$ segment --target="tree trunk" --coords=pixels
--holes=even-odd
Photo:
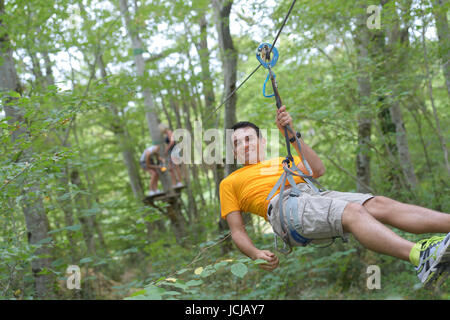
[[[60,203],[61,208],[64,213],[65,226],[74,226],[74,213],[72,204],[70,200],[65,200]],[[77,250],[77,246],[76,241],[74,238],[74,233],[71,231],[67,231],[67,236],[70,247],[70,262],[73,264],[77,264],[79,260],[79,254]],[[61,176],[59,179],[59,183],[63,189],[57,193],[61,196],[65,194],[70,194],[69,183],[69,169],[67,165],[62,169]]]
[[[433,8],[433,13],[435,18],[436,24],[436,28],[439,41],[438,43],[439,47],[439,54],[440,56],[448,94],[450,99],[450,33],[448,21],[447,17],[448,5],[448,0],[432,0]]]
[[[120,9],[124,18],[127,31],[132,43],[134,60],[138,76],[142,85],[142,91],[144,98],[144,102],[146,109],[146,117],[152,141],[160,145],[160,156],[164,158],[164,143],[163,138],[159,130],[159,123],[155,108],[154,100],[150,91],[143,81],[145,77],[145,62],[142,53],[145,52],[144,47],[137,31],[136,26],[133,25],[128,8],[128,0],[119,0]],[[160,178],[165,192],[171,194],[173,193],[169,176],[167,173],[161,173]]]
[[[227,97],[236,89],[237,69],[237,52],[234,47],[230,31],[229,22],[230,24],[230,13],[233,2],[232,0],[213,0],[213,4],[215,13],[216,24],[222,61],[224,77],[224,87],[223,100]],[[225,104],[224,129],[230,129],[236,122],[236,109],[237,95],[233,94]],[[225,164],[225,176],[227,176],[235,170],[236,170],[236,164]],[[232,159],[232,154],[229,154],[229,146],[227,146],[227,158]]]
[[[186,168],[185,173],[185,177],[188,196],[188,216],[198,218],[198,209],[193,190],[193,187],[198,186],[199,182],[198,174],[197,165],[193,163],[194,164],[185,164]],[[190,119],[190,115],[189,108],[187,104],[186,100],[183,100],[183,106],[185,118],[185,127],[188,131],[192,137],[192,141],[195,141],[195,137]],[[195,177],[191,180],[190,174],[192,173]]]
[[[356,172],[358,178],[356,184],[357,188],[357,192],[366,193],[370,191],[366,188],[370,186],[370,147],[371,138],[372,116],[370,112],[370,104],[371,87],[369,69],[369,45],[370,37],[369,30],[366,25],[366,15],[360,14],[357,19],[357,27],[354,33],[354,41],[356,46],[357,56],[357,71],[358,75],[357,79],[359,91],[359,100],[360,108],[357,116],[358,128],[358,146],[356,160]]]
[[[42,49],[41,53],[44,58],[45,77],[43,76],[35,81],[40,81],[39,86],[45,88],[55,85],[55,82],[53,74],[52,65],[47,49],[41,43]],[[69,199],[58,202],[64,214],[64,220],[65,226],[74,226],[74,212],[72,204],[69,197]],[[61,175],[58,179],[59,184],[61,187],[57,193],[59,197],[66,194],[70,194],[69,181],[69,168],[66,164],[61,171]],[[80,258],[77,249],[77,242],[74,237],[74,233],[70,231],[67,231],[67,237],[70,247],[70,260],[71,264],[77,264]],[[68,133],[67,129],[56,129],[55,133],[61,145],[65,148],[71,148],[71,145],[65,137]],[[42,70],[38,60],[36,61],[38,70]],[[28,54],[34,54],[30,47],[28,50]],[[57,98],[54,104],[58,104]],[[77,291],[76,296],[80,293]],[[58,142],[54,141],[56,145]]]
[[[94,233],[94,224],[93,220],[91,216],[85,216],[85,210],[91,207],[91,203],[88,198],[79,193],[77,193],[73,199],[76,204],[77,214],[78,219],[80,223],[83,237],[86,247],[88,256],[93,257],[96,253],[96,249]],[[93,298],[93,290],[94,290],[92,281],[85,281],[83,284],[83,289],[81,293],[84,299],[89,299]],[[70,176],[71,184],[75,185],[79,191],[84,190],[79,174],[78,170],[74,168],[71,172]],[[88,270],[86,270],[87,275]]]
[[[93,256],[96,252],[96,248],[94,234],[94,224],[90,216],[85,216],[85,212],[82,212],[91,207],[89,200],[80,193],[78,193],[74,198],[75,203],[77,204],[78,218],[81,224],[82,230],[83,235],[87,249],[88,255]],[[72,170],[70,178],[72,184],[76,186],[81,191],[85,189],[81,181],[80,176],[78,170]]]
[[[390,105],[389,109],[391,118],[395,127],[395,135],[400,167],[407,184],[411,190],[415,190],[417,183],[417,179],[414,171],[414,167],[411,161],[405,125],[403,120],[402,111],[398,99],[400,91],[403,89],[397,85],[401,74],[405,73],[405,70],[409,70],[409,59],[408,55],[409,41],[409,26],[411,22],[411,17],[410,13],[412,1],[409,0],[404,3],[405,7],[401,9],[401,14],[399,17],[395,11],[391,12],[395,18],[391,25],[391,29],[387,30],[388,41],[386,57],[392,57],[387,61],[390,64],[388,77],[391,85],[395,94],[387,99]],[[398,9],[394,7],[389,9]]]
[[[125,166],[126,167],[130,183],[135,199],[141,201],[144,196],[144,192],[141,179],[139,174],[139,170],[135,160],[136,156],[128,132],[126,125],[120,117],[117,107],[112,102],[109,106],[112,117],[112,131],[116,137],[121,151]],[[102,78],[104,83],[108,84],[106,68],[102,55],[99,55],[99,62],[98,60]]]
[[[125,23],[128,35],[131,40],[135,65],[140,82],[142,86],[142,91],[144,98],[144,104],[146,108],[146,117],[152,141],[160,146],[160,156],[164,159],[164,149],[165,149],[163,137],[159,130],[159,123],[156,112],[155,104],[150,90],[146,85],[144,80],[145,76],[145,62],[142,53],[145,52],[143,44],[136,27],[133,23],[128,8],[128,0],[119,0],[120,7]],[[173,201],[169,201],[169,205],[168,212],[169,216],[174,216],[173,212],[177,212],[176,216],[181,219],[180,216],[178,200],[175,196],[173,191],[170,177],[167,172],[161,172],[159,176],[165,193],[170,197],[173,197]],[[185,234],[184,224],[179,222],[173,223],[173,225],[177,241],[181,241]]]
[[[200,29],[199,42],[194,42],[200,59],[201,70],[201,76],[203,92],[204,102],[205,106],[202,118],[208,117],[208,121],[202,126],[207,129],[214,127],[214,118],[209,116],[210,112],[215,109],[215,100],[214,85],[209,66],[210,66],[210,53],[208,48],[207,35],[207,28],[208,24],[205,12],[203,11],[198,13],[200,14],[199,23]],[[221,180],[217,180],[219,176],[218,172],[220,164],[213,164],[211,168],[213,172],[215,187],[214,197],[217,202],[219,199],[219,185]]]
[[[170,99],[170,106],[171,108],[174,112],[176,120],[177,128],[182,128],[181,118],[178,101],[175,101],[173,97],[177,95],[172,93]]]
[[[437,112],[434,100],[432,82],[430,74],[426,42],[425,35],[425,27],[423,27],[422,32],[422,44],[424,55],[424,61],[426,73],[428,92],[433,112],[434,119],[436,124],[436,129],[443,153],[445,166],[447,170],[447,173],[450,173],[450,167],[448,157],[448,151],[446,145],[446,141],[441,129],[440,121]],[[450,62],[448,59],[446,63],[448,65]],[[447,83],[447,89],[449,84]],[[448,25],[447,28],[448,30]],[[449,56],[450,59],[450,55]]]
[[[159,96],[161,100],[161,103],[162,109],[167,119],[169,127],[172,128],[180,128],[178,127],[173,126],[172,119],[167,108],[166,104],[166,100],[162,94],[160,92]]]
[[[236,89],[237,73],[237,57],[238,53],[233,44],[230,29],[230,14],[233,1],[231,0],[212,0],[216,19],[216,26],[218,34],[224,77],[224,88],[223,99],[226,99]],[[237,95],[233,94],[225,103],[225,108],[224,125],[226,142],[231,142],[231,137],[227,137],[227,133],[226,129],[230,129],[236,122],[236,111]],[[233,159],[232,146],[225,144],[226,151],[225,174],[224,172],[225,177],[237,169],[237,164],[230,164],[231,160]],[[221,218],[219,225],[219,230],[228,229],[228,225]],[[223,247],[224,253],[230,250],[232,246],[225,243]],[[244,214],[243,217],[245,224],[249,223],[250,216]]]
[[[26,177],[23,185],[30,185],[29,189],[22,194],[23,198],[21,204],[25,219],[25,223],[27,231],[28,240],[31,245],[36,245],[48,237],[49,225],[39,190],[40,186],[39,181],[33,181]],[[4,33],[7,28],[5,28],[2,18],[4,14],[4,1],[0,0],[0,28],[1,32],[0,37],[0,89],[6,91],[15,91],[21,94],[21,89],[13,60],[8,35]],[[51,251],[48,245],[44,243],[35,250],[34,255],[37,257],[31,261],[31,265],[36,293],[37,299],[50,299],[54,297],[54,293],[52,288],[54,283],[54,276],[51,274],[40,274],[44,269],[49,270],[51,265]],[[27,127],[27,123],[21,109],[14,105],[15,99],[10,97],[4,97],[3,103],[4,111],[10,125],[18,125],[18,127],[12,134],[12,138],[13,142],[20,138],[26,138],[30,136]],[[33,151],[31,147],[27,149],[23,150],[22,154],[17,161],[23,164],[30,162]]]
[[[415,189],[417,184],[417,180],[411,160],[407,138],[407,135],[400,106],[397,101],[392,101],[390,111],[391,118],[395,126],[396,134],[396,142],[400,165],[402,169],[403,174],[410,188],[413,190]]]
[[[207,39],[207,22],[206,17],[204,11],[200,17],[199,21],[200,29],[200,39],[198,43],[195,43],[200,59],[201,70],[201,75],[204,99],[206,114],[207,115],[212,111],[215,105],[215,101],[214,86],[210,70],[209,53]],[[205,123],[202,125],[206,128],[211,128],[213,124]]]
[[[383,13],[390,18],[390,23],[380,30],[372,32],[369,50],[371,58],[376,68],[373,72],[372,88],[376,91],[386,91],[386,86],[392,90],[378,96],[378,116],[380,127],[381,138],[386,147],[385,157],[393,163],[387,163],[389,169],[386,173],[386,181],[392,182],[391,191],[395,192],[405,187],[412,191],[416,186],[417,182],[410,156],[405,127],[399,102],[399,96],[402,91],[400,78],[407,72],[409,59],[407,55],[408,39],[408,29],[411,22],[410,11],[411,1],[404,2],[405,8],[400,9],[393,5],[385,5],[390,1],[383,1]],[[398,16],[397,11],[401,11],[401,17]]]

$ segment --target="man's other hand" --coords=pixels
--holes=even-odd
[[[260,264],[259,266],[263,269],[269,271],[271,271],[278,267],[279,263],[278,257],[273,253],[267,250],[259,250],[256,256],[256,259],[262,259],[267,261],[267,263]]]

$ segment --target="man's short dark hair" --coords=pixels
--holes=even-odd
[[[245,128],[250,127],[254,129],[256,131],[258,138],[261,138],[260,128],[253,123],[248,121],[242,121],[235,124],[230,128],[235,131],[236,130],[241,128]]]

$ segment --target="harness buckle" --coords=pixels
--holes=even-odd
[[[301,195],[301,191],[299,189],[292,187],[289,194],[290,197],[299,197]]]
[[[283,240],[283,247],[282,249],[278,247],[277,236],[274,232],[274,249],[279,252],[288,255],[286,254],[290,254],[292,251],[292,247]],[[288,247],[288,249],[285,248]]]
[[[285,156],[287,157],[282,161],[282,164],[286,164],[289,169],[291,166],[291,162],[293,162],[293,157],[292,160],[289,156]]]

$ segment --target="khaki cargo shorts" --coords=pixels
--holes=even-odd
[[[308,239],[313,239],[312,243],[322,243],[332,238],[341,237],[347,239],[343,231],[342,222],[342,214],[345,208],[348,203],[357,203],[362,204],[375,196],[369,193],[365,194],[361,193],[343,192],[328,190],[319,193],[318,195],[307,183],[299,183],[297,187],[302,193],[297,197],[298,205],[298,216],[294,217],[291,223],[295,228],[299,234]],[[282,231],[279,215],[279,207],[278,203],[279,197],[279,193],[270,201],[267,215],[270,223],[275,233],[280,236]],[[283,209],[285,205],[290,193],[290,189],[285,189],[283,199]],[[286,231],[286,221],[284,219],[284,228]],[[286,211],[284,210],[284,218],[286,219]],[[291,241],[292,245],[297,242]]]

